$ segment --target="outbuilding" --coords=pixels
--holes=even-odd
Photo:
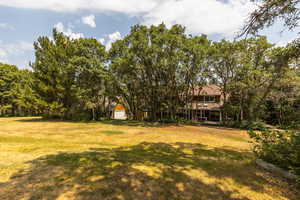
[[[116,104],[116,105],[113,110],[113,119],[122,120],[126,120],[127,118],[126,111],[125,107],[121,104]]]

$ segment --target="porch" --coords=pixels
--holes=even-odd
[[[202,109],[194,110],[196,109],[192,109],[190,110],[182,110],[182,111],[178,113],[178,116],[183,118],[187,120],[195,121],[199,122],[204,121],[221,122],[222,121],[222,117],[221,112],[220,110],[206,110]]]

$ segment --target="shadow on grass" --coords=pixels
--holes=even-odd
[[[18,119],[15,121],[22,122],[55,122],[53,123],[62,122],[66,122],[83,123],[95,123],[99,121],[81,121],[71,120],[59,119],[55,118],[55,119],[50,118],[36,117],[23,117],[22,119]]]
[[[100,121],[101,123],[106,124],[118,126],[133,126],[150,127],[160,127],[177,126],[181,126],[178,124],[174,123],[170,123],[152,122],[141,121],[127,120],[103,120],[105,121]]]
[[[108,135],[116,135],[123,134],[126,132],[115,130],[105,130],[100,132]]]
[[[224,130],[237,130],[244,131],[248,129],[235,128],[229,127],[225,125],[219,124],[211,124],[201,123],[202,128],[203,127],[212,128]]]
[[[142,143],[134,146],[117,148],[100,148],[92,149],[88,152],[78,153],[62,153],[55,155],[49,155],[30,162],[30,169],[16,174],[7,182],[0,184],[0,195],[2,200],[25,199],[39,199],[50,200],[59,198],[64,199],[127,199],[131,200],[136,199],[151,200],[163,199],[236,200],[250,200],[251,198],[245,197],[239,189],[223,190],[224,186],[217,181],[226,178],[232,179],[237,188],[244,186],[260,193],[267,193],[264,188],[268,185],[273,187],[281,183],[270,183],[262,176],[257,175],[259,170],[251,164],[252,154],[245,152],[239,152],[222,148],[210,149],[201,144],[179,143],[172,144],[160,143]],[[283,191],[278,191],[279,195],[296,200],[295,193],[287,193]],[[207,177],[214,178],[216,182],[206,181]]]
[[[36,118],[20,119],[16,120],[16,121],[23,122],[52,122],[56,123],[61,122],[65,122],[84,123],[99,123],[111,125],[120,126],[132,126],[151,127],[160,127],[175,126],[179,126],[179,124],[173,123],[169,123],[151,122],[142,121],[126,120],[111,120],[93,121],[78,121],[72,120],[54,119],[50,119],[39,117],[34,117]]]

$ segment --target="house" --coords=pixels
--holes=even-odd
[[[205,121],[222,122],[222,117],[221,110],[224,103],[224,99],[222,95],[221,88],[216,85],[207,85],[205,86],[201,86],[195,87],[190,93],[190,98],[189,102],[183,107],[177,111],[177,116],[183,118],[187,120],[198,121]],[[126,111],[125,107],[121,104],[114,104],[112,107],[112,119],[118,119],[122,120],[127,119]],[[141,120],[147,119],[148,115],[147,111],[141,111],[137,117]],[[157,117],[161,117],[165,114],[167,117],[167,113],[157,113]]]
[[[125,107],[121,104],[116,104],[113,109],[113,119],[124,120],[128,119],[127,118],[126,111]]]
[[[197,87],[196,86],[192,92],[192,100],[190,104],[185,106],[185,110],[188,111],[188,118],[189,120],[198,121],[214,121],[218,122],[222,121],[221,109],[223,105],[224,101],[220,87],[216,85],[206,85],[208,86]]]

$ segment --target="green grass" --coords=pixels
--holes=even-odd
[[[296,187],[280,177],[262,170],[255,166],[254,159],[246,132],[239,130],[218,127],[161,125],[157,124],[147,124],[125,121],[98,123],[93,123],[54,121],[49,121],[38,118],[0,118],[0,194],[1,200],[26,199],[146,199],[174,199],[241,200],[259,199],[274,200],[299,200],[299,192]]]
[[[105,131],[101,131],[101,133],[112,135],[117,134],[124,134],[124,132],[123,131],[109,130],[103,130]]]

